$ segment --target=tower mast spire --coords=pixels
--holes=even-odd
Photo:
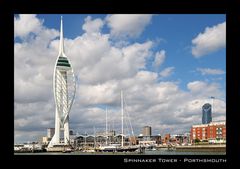
[[[63,30],[63,22],[62,17],[61,15],[61,20],[60,33],[60,37],[59,50],[59,55],[63,54],[64,52],[64,43]]]
[[[53,75],[53,86],[54,98],[56,106],[55,111],[55,132],[48,146],[50,152],[54,145],[57,145],[61,144],[61,134],[63,129],[64,145],[68,145],[69,143],[70,138],[69,133],[69,114],[75,97],[76,89],[76,83],[74,73],[70,61],[64,53],[64,48],[63,27],[63,20],[61,15],[60,30],[59,51],[59,52],[55,65]]]

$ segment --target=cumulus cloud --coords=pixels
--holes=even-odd
[[[102,20],[98,18],[94,20],[92,20],[91,16],[87,16],[85,19],[85,23],[83,24],[82,29],[86,31],[88,33],[96,33],[100,32],[100,31],[104,24],[103,20]]]
[[[51,44],[52,40],[56,38],[59,34],[59,32],[53,29],[47,29],[43,26],[39,25],[40,29],[36,33],[36,38],[32,39],[28,39],[21,43],[14,43],[14,75],[15,73],[14,80],[14,94],[16,102],[28,102],[45,101],[49,100],[50,93],[48,92],[48,88],[51,88],[52,76],[49,72],[53,72],[53,68],[45,66],[48,64],[54,64],[54,59],[53,54],[58,50],[47,45]],[[26,22],[26,18],[31,18],[30,21],[34,21],[34,23],[41,23],[35,15],[27,16],[23,16],[18,19],[15,18],[15,22],[19,23]],[[30,31],[27,33],[29,34],[32,32]],[[27,34],[24,35],[27,36]]]
[[[223,70],[219,69],[204,68],[197,68],[197,71],[200,71],[202,75],[220,75],[225,73]]]
[[[226,22],[222,22],[224,23],[221,23],[212,27],[206,27],[203,33],[199,33],[192,41],[193,46],[192,49],[192,53],[194,57],[198,58],[209,53],[213,52],[225,47],[226,45]]]
[[[191,91],[192,94],[196,94],[201,96],[202,97],[209,97],[210,95],[211,92],[212,96],[215,96],[221,98],[223,97],[223,93],[219,92],[220,89],[221,91],[220,85],[218,83],[214,83],[208,84],[207,82],[201,81],[192,81],[194,82],[190,82],[187,84],[187,88]]]
[[[34,14],[20,14],[19,17],[14,17],[14,36],[16,37],[18,36],[22,38],[29,34],[30,33],[38,33],[40,31],[41,27],[43,21],[42,21],[35,17],[37,16]]]
[[[113,15],[108,15],[106,18],[107,24],[108,26],[111,30],[111,35],[114,37],[122,38],[123,37],[138,37],[144,30],[147,25],[150,24],[152,16],[153,15],[145,14],[115,14]]]
[[[130,44],[121,48],[119,48],[112,46],[107,35],[100,35],[102,34],[92,35],[84,34],[84,35],[76,39],[71,43],[75,45],[69,47],[69,56],[72,56],[73,64],[74,68],[79,69],[79,78],[82,83],[89,83],[93,84],[97,83],[101,83],[111,79],[120,78],[124,78],[129,76],[133,76],[140,68],[145,68],[145,59],[150,56],[153,42],[149,41],[142,43],[138,43]]]
[[[31,137],[45,133],[45,129],[53,123],[52,115],[54,112],[52,92],[52,77],[53,67],[45,65],[54,65],[56,57],[57,50],[58,49],[51,45],[55,38],[59,36],[59,32],[54,29],[49,29],[44,26],[42,21],[35,15],[21,15],[14,18],[15,23],[14,32],[14,36],[17,37],[23,38],[23,42],[14,42],[14,118],[14,125],[15,139],[27,141]],[[33,33],[35,34],[35,38],[26,38]],[[25,25],[27,29],[21,30],[23,25]],[[19,23],[22,26],[18,26]],[[35,139],[39,139],[36,136]]]
[[[164,50],[162,50],[158,52],[155,54],[155,59],[153,64],[155,67],[159,67],[164,61],[166,56],[166,51]]]
[[[170,67],[166,68],[162,71],[159,73],[160,77],[166,77],[170,76],[173,72],[175,68],[173,67]]]

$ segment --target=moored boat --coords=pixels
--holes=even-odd
[[[119,152],[133,152],[139,149],[139,146],[124,146],[122,147],[118,147],[116,151]]]

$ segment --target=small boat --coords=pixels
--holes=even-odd
[[[105,146],[100,146],[99,149],[99,151],[104,152],[116,152],[118,148],[116,145],[103,145]]]
[[[144,150],[149,151],[156,151],[157,149],[153,147],[148,147]]]
[[[134,152],[140,148],[137,146],[125,146],[117,148],[117,150],[115,151],[120,152]]]
[[[63,148],[65,149],[61,152],[64,153],[69,153],[73,151],[71,148]]]
[[[82,150],[82,152],[87,152],[90,153],[88,152],[93,153],[96,151],[93,149],[84,149],[86,150]]]

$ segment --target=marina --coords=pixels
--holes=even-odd
[[[25,149],[17,151],[15,151],[14,155],[66,155],[64,154],[71,155],[226,155],[226,145],[203,145],[205,146],[199,145],[196,146],[194,145],[190,146],[182,146],[170,147],[164,146],[146,147],[136,146],[135,145],[136,149],[112,147],[109,147],[109,149],[105,148],[104,150],[99,148],[95,148],[95,149],[91,148],[87,149],[75,150],[68,147],[63,149],[58,147],[58,151],[46,151],[46,149],[37,149],[37,151],[30,149]]]
[[[147,150],[143,153],[139,153],[138,151],[132,152],[88,152],[76,151],[67,153],[57,152],[49,152],[23,153],[13,153],[16,155],[144,155],[142,156],[147,155],[226,155],[226,151],[188,151],[180,151],[172,150],[172,151],[165,148],[161,149],[160,149],[153,151],[149,151]]]

